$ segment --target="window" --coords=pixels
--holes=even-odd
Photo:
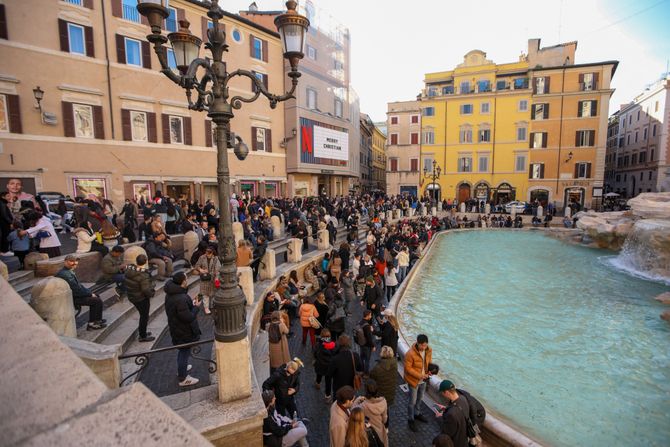
[[[420,161],[416,158],[412,158],[411,160],[410,158],[410,171],[415,172],[419,171],[418,166],[418,161]]]
[[[646,126],[643,130],[643,140],[647,140],[648,129]]]
[[[427,107],[423,109],[423,116],[434,116],[434,107]]]
[[[122,0],[122,17],[127,20],[134,21],[132,22],[140,23],[140,16],[137,10],[137,0]]]
[[[528,87],[528,78],[517,78],[513,80],[514,89],[527,89]]]
[[[518,111],[523,112],[527,111],[528,109],[528,101],[526,100],[520,100],[518,104]]]
[[[242,36],[241,32],[237,29],[234,29],[232,33],[233,40],[238,43],[242,41]]]
[[[212,20],[207,20],[207,29],[211,29],[214,28],[214,24]]]
[[[629,165],[630,157],[627,155],[625,155],[623,161],[623,165],[624,167],[628,167]]]
[[[491,90],[491,84],[489,80],[482,80],[478,81],[478,91],[481,92],[490,92]]]
[[[148,141],[148,135],[147,116],[146,112],[130,111],[130,123],[131,129],[132,141],[137,141],[144,142]]]
[[[335,99],[334,102],[334,113],[336,117],[340,117],[340,119],[343,115],[343,105],[341,100],[337,99]]]
[[[640,152],[639,157],[639,162],[641,163],[645,163],[646,161],[646,156],[647,154],[645,150],[644,152]]]
[[[433,168],[432,165],[433,159],[428,157],[427,157],[423,159],[423,167],[424,171],[431,171],[431,173]]]
[[[616,176],[616,181],[619,182],[621,181],[621,176],[622,175],[618,174]]]
[[[452,86],[446,86],[442,87],[442,94],[445,95],[453,94],[454,92],[454,87]]]
[[[398,117],[396,116],[391,116],[390,119],[390,124],[393,125],[397,125],[398,123]]]
[[[470,84],[468,81],[464,81],[460,83],[460,93],[463,94],[469,94],[470,92]]]
[[[428,95],[429,97],[433,97],[437,95],[437,88],[435,87],[429,87],[428,91]]]
[[[531,119],[536,120],[541,120],[549,118],[549,104],[533,104],[531,112]]]
[[[84,38],[84,27],[72,23],[68,23],[67,26],[68,32],[69,48],[69,52],[75,54],[86,55],[86,52]]]
[[[518,172],[522,172],[526,170],[526,155],[524,154],[517,154],[515,158],[515,171]]]
[[[175,70],[177,69],[176,59],[175,57],[174,50],[168,47],[167,52],[167,60],[169,68]]]
[[[636,154],[632,154],[631,159],[631,165],[635,165],[637,164],[637,160],[638,154],[634,153]]]
[[[82,6],[82,0],[66,0],[66,2],[72,4],[80,6]]]
[[[419,122],[419,115],[412,115],[410,119],[411,124],[418,124]]]
[[[463,157],[459,157],[458,162],[458,172],[472,172],[472,158],[469,156],[465,156]]]
[[[171,8],[168,8],[169,11],[169,15],[167,19],[166,17],[165,24],[165,29],[170,32],[176,32],[177,30],[177,10],[174,8],[169,7]]]
[[[575,146],[578,147],[593,146],[594,144],[595,130],[582,130],[576,132],[576,137]]]
[[[652,137],[655,137],[656,135],[656,124],[654,124],[652,130]]]
[[[625,144],[630,145],[630,142],[631,134],[629,134],[631,133],[627,134],[627,143]]]
[[[309,45],[307,45],[307,57],[312,60],[317,60],[317,50],[313,47]]]
[[[538,77],[534,79],[535,83],[534,88],[535,86],[535,94],[544,94],[549,93],[549,78],[543,77]]]
[[[9,132],[10,130],[9,121],[8,104],[7,95],[0,95],[0,132]]]
[[[253,37],[252,40],[252,47],[251,56],[259,60],[263,60],[263,42],[260,38]]]
[[[432,130],[427,130],[423,132],[423,143],[426,144],[434,144],[434,131]]]
[[[317,109],[317,91],[313,89],[309,88],[308,88],[306,92],[307,92],[307,108],[313,110]]]
[[[482,102],[480,106],[480,113],[482,114],[486,114],[490,113],[490,103],[488,102]]]
[[[518,127],[517,130],[517,141],[526,141],[527,137],[527,128],[525,127]]]
[[[578,106],[578,117],[590,117],[597,116],[597,100],[590,100],[588,101],[579,101]]]
[[[638,121],[639,123],[640,117],[641,110],[638,110],[637,115],[636,121]]]
[[[410,134],[410,144],[419,144],[419,134],[415,132],[414,132]]]
[[[271,140],[270,134],[270,130],[268,129],[257,127],[252,127],[252,134],[253,150],[260,151],[271,152],[270,148]]]
[[[463,115],[472,114],[473,112],[473,105],[471,104],[462,104],[460,107],[460,114]]]
[[[629,115],[628,118],[629,118],[628,123],[630,126],[632,123],[632,115]]]
[[[92,106],[79,104],[72,104],[74,121],[75,136],[79,138],[94,138],[94,122]]]
[[[480,129],[478,135],[478,141],[481,142],[490,142],[491,140],[491,133],[490,129]]]
[[[393,145],[398,145],[398,135],[397,133],[393,133],[391,134],[390,135],[390,144]]]
[[[488,163],[489,157],[487,156],[479,156],[478,171],[481,172],[488,172]]]
[[[504,80],[500,80],[496,81],[496,90],[503,90],[508,89],[508,86],[506,81]]]
[[[579,163],[575,163],[575,178],[590,178],[591,164],[592,163],[588,163],[583,162]]]
[[[341,70],[343,70],[343,64],[342,62],[338,60],[334,60],[334,69],[338,71]]]
[[[530,134],[530,148],[547,148],[547,132],[534,132]]]
[[[544,177],[544,164],[542,163],[532,163],[529,170],[530,172],[529,178],[532,179],[543,179]]]
[[[170,139],[170,143],[175,144],[184,144],[183,133],[183,118],[178,116],[169,116],[169,125]]]
[[[634,136],[634,142],[637,143],[638,141],[639,133],[640,132],[636,130]]]
[[[653,171],[648,171],[648,180],[652,180]]]
[[[460,131],[459,138],[459,142],[462,143],[472,143],[472,129],[468,128],[462,128]]]
[[[261,73],[255,71],[251,71],[254,75],[260,82],[264,87],[267,91],[268,87],[268,82],[269,82],[267,74]],[[255,82],[251,81],[251,90],[255,93],[257,92],[258,88]]]
[[[649,161],[653,161],[654,159],[654,150],[653,147],[650,151],[650,154]]]
[[[125,46],[126,64],[131,65],[142,67],[141,43],[139,41],[129,38],[125,38]]]
[[[596,86],[597,80],[597,73],[585,73],[579,75],[580,79],[581,91],[587,91],[594,90],[598,87]]]
[[[390,161],[390,171],[393,172],[397,172],[398,170],[398,159],[396,158],[392,158],[388,161]]]

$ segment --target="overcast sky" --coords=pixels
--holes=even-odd
[[[522,51],[526,52],[528,38],[541,38],[543,47],[577,39],[576,63],[620,60],[612,85],[616,90],[612,98],[610,112],[616,111],[620,103],[626,103],[665,72],[670,53],[670,0],[519,0],[507,3],[490,0],[453,1],[441,0],[312,0],[316,6],[327,11],[350,30],[352,43],[351,75],[353,87],[360,96],[361,110],[377,121],[386,120],[387,102],[414,99],[420,90],[425,73],[453,69],[469,50],[478,49],[485,51],[488,58],[497,63],[515,62]],[[222,7],[231,12],[247,9],[252,0],[220,0]],[[261,10],[284,9],[284,2],[277,0],[255,0]]]

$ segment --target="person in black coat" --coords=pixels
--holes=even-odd
[[[295,402],[295,395],[299,390],[300,386],[299,375],[299,365],[296,361],[291,361],[286,364],[281,366],[267,379],[262,383],[262,390],[273,390],[276,398],[276,408],[278,413],[287,416],[292,417],[297,410]]]
[[[330,337],[330,331],[326,328],[324,328],[321,333],[320,341],[314,350],[314,367],[316,375],[316,388],[320,390],[320,385],[322,377],[325,377],[325,395],[326,399],[331,399],[332,393],[332,377],[328,375],[328,370],[332,359],[336,352],[336,343]]]
[[[186,275],[182,272],[178,272],[164,285],[165,297],[165,310],[167,317],[170,334],[174,345],[189,343],[199,340],[201,333],[197,320],[197,315],[200,308],[200,299],[192,300],[188,294],[188,283]],[[196,384],[199,380],[188,375],[188,361],[190,354],[190,347],[178,349],[177,357],[179,386],[188,386]]]
[[[382,313],[382,318],[379,331],[375,332],[375,335],[381,336],[381,346],[388,346],[392,348],[393,352],[397,354],[398,342],[399,335],[398,334],[398,323],[391,309],[385,309]]]
[[[333,378],[333,392],[335,393],[343,386],[353,386],[355,372],[363,372],[363,366],[359,354],[351,351],[351,339],[348,335],[343,335],[338,338],[337,347],[338,352],[331,360],[328,370],[328,374]]]
[[[14,219],[9,207],[8,197],[9,193],[5,191],[0,194],[0,253],[4,254],[10,252],[9,247],[9,243],[7,239],[8,236],[11,231],[11,226]]]

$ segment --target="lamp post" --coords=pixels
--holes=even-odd
[[[432,165],[432,171],[429,171],[427,165],[424,169],[424,176],[427,177],[432,178],[431,208],[436,207],[436,180],[440,178],[441,168],[434,159]]]
[[[137,7],[139,13],[146,17],[152,31],[147,37],[159,59],[162,73],[176,84],[185,89],[189,110],[205,111],[216,125],[217,171],[218,199],[220,208],[218,254],[221,262],[220,285],[213,298],[213,313],[218,364],[218,369],[223,374],[228,364],[237,361],[248,361],[241,349],[223,358],[219,358],[219,348],[225,348],[221,344],[245,343],[248,347],[245,310],[246,299],[238,285],[235,248],[230,208],[228,204],[231,191],[227,148],[232,147],[238,159],[243,160],[247,155],[249,150],[240,137],[230,131],[230,122],[234,115],[233,111],[241,108],[244,103],[251,103],[263,95],[268,99],[271,108],[275,108],[278,103],[293,98],[300,74],[297,65],[304,54],[305,34],[309,26],[309,20],[296,12],[297,2],[293,0],[286,1],[287,11],[275,18],[274,22],[278,29],[284,50],[284,57],[291,64],[288,76],[292,81],[292,89],[280,95],[270,93],[252,71],[240,69],[229,72],[222,55],[228,50],[224,28],[220,22],[224,15],[216,0],[210,0],[207,15],[214,24],[207,32],[205,48],[211,51],[212,58],[199,58],[199,51],[202,40],[190,33],[188,20],[179,20],[179,30],[164,36],[161,29],[163,22],[169,15],[168,0],[139,0]],[[247,97],[241,95],[231,96],[228,85],[235,77],[248,77],[254,84],[254,94]],[[235,390],[235,383],[229,383],[224,391],[220,379],[219,392],[221,401],[230,401],[250,395],[250,384],[243,384],[240,390]],[[166,44],[169,40],[176,60],[177,72],[169,68]],[[248,374],[249,370],[237,365],[238,369]],[[230,377],[225,377],[227,382],[234,382]],[[194,101],[193,96],[194,91],[197,96]]]

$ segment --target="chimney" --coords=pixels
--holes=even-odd
[[[258,11],[258,7],[256,3],[257,2],[252,2],[249,6],[249,11],[254,11],[252,12]]]

